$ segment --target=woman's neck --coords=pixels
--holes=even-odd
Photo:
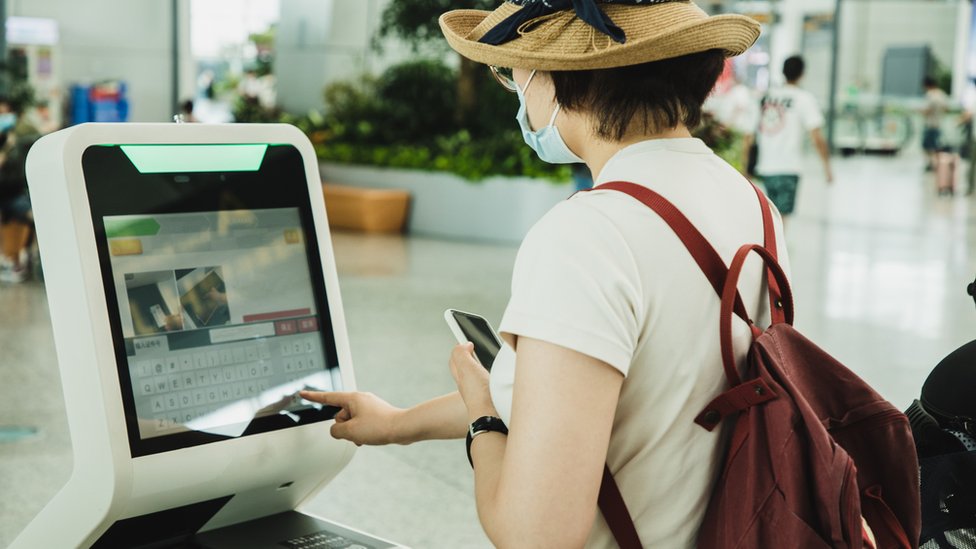
[[[595,181],[608,161],[621,150],[633,144],[645,141],[659,139],[689,138],[693,136],[686,126],[682,124],[674,128],[655,133],[637,133],[629,134],[619,141],[607,141],[592,135],[587,139],[581,141],[578,154],[584,161],[588,167]]]

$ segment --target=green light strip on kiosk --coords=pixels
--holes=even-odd
[[[268,148],[268,144],[202,144],[200,145],[123,145],[119,146],[140,173],[227,172],[258,171]]]

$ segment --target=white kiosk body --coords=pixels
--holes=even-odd
[[[73,471],[68,483],[16,539],[14,548],[62,547],[339,547],[381,549],[395,544],[295,511],[328,483],[352,458],[355,446],[332,438],[328,430],[336,410],[306,402],[295,396],[298,389],[355,390],[353,368],[315,153],[305,135],[289,125],[83,124],[41,138],[29,153],[27,168],[73,450]]]

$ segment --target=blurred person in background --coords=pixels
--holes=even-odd
[[[200,122],[194,114],[194,101],[189,99],[182,102],[180,106],[180,116],[182,117],[182,121],[186,123],[195,123]]]
[[[759,99],[757,91],[747,84],[744,72],[738,68],[729,60],[727,66],[733,80],[733,85],[719,97],[714,92],[705,103],[706,110],[711,110],[718,122],[744,136],[743,143],[743,159],[741,169],[742,173],[748,177],[756,177],[755,169],[758,153],[758,146],[753,136],[758,125],[759,117]]]
[[[963,158],[969,161],[969,166],[966,179],[966,195],[972,195],[976,186],[976,136],[974,132],[976,109],[976,79],[970,79],[963,95],[962,104],[963,110],[958,122],[963,138],[960,153]]]
[[[35,105],[34,109],[29,112],[28,119],[30,123],[37,131],[41,135],[45,135],[52,133],[60,128],[54,119],[51,112],[50,105],[47,101],[43,101]]]
[[[30,274],[30,254],[29,250],[33,237],[33,220],[25,170],[27,153],[32,145],[39,137],[39,132],[25,117],[22,112],[15,111],[8,100],[0,98],[0,173],[0,282],[17,283],[27,280]]]
[[[801,56],[792,56],[783,63],[783,74],[787,83],[783,86],[771,88],[761,100],[758,130],[755,136],[746,136],[746,148],[755,138],[758,146],[756,172],[761,177],[768,196],[784,218],[792,214],[795,207],[796,195],[804,162],[804,144],[806,135],[810,135],[822,161],[827,184],[833,182],[828,146],[822,132],[824,118],[814,96],[798,86],[805,70],[805,62]]]
[[[923,82],[925,93],[925,104],[922,111],[924,123],[922,146],[927,156],[926,172],[934,170],[938,164],[937,156],[941,149],[942,133],[941,127],[943,119],[949,108],[949,99],[945,92],[937,86],[935,79],[931,77],[926,77]]]
[[[705,107],[707,111],[711,105],[711,111],[718,121],[725,126],[745,135],[753,134],[757,126],[759,114],[759,98],[756,90],[749,86],[742,71],[731,64],[730,69],[734,84],[720,97],[711,96]]]

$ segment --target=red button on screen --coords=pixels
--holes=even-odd
[[[317,322],[317,318],[313,317],[308,318],[298,319],[298,330],[301,332],[312,332],[317,331],[318,327]]]
[[[297,322],[294,320],[285,320],[281,321],[275,321],[275,331],[276,335],[286,335],[293,334],[297,333]]]

